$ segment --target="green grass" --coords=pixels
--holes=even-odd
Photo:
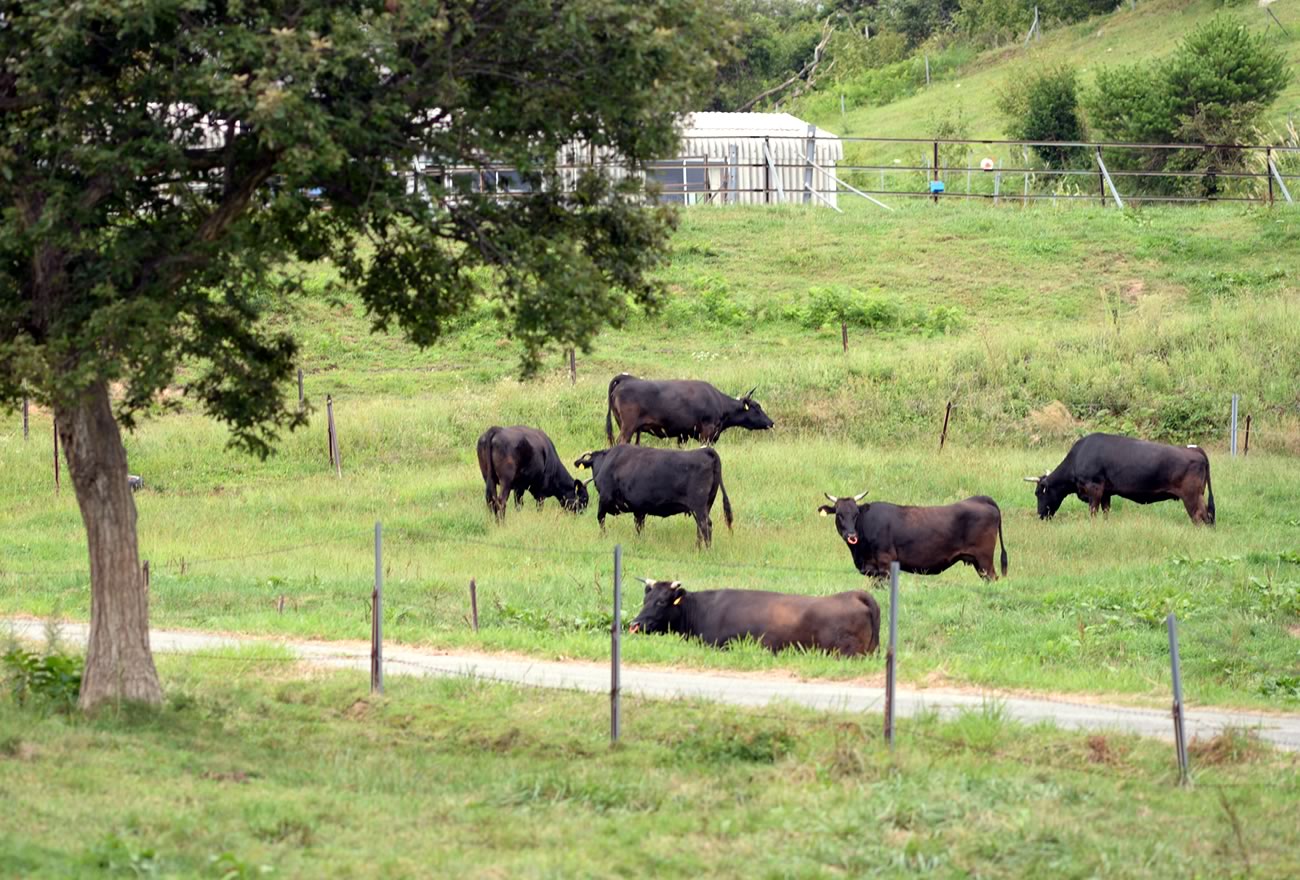
[[[308,393],[317,406],[311,428],[288,437],[266,463],[225,450],[226,430],[189,409],[146,422],[127,442],[131,465],[148,487],[138,497],[142,556],[151,561],[154,624],[329,638],[366,637],[373,522],[383,520],[386,536],[386,635],[405,643],[588,658],[606,657],[612,545],[623,543],[628,575],[681,579],[688,588],[749,587],[821,594],[862,585],[830,522],[815,515],[824,490],[904,503],[941,504],[979,493],[994,495],[1004,510],[1011,577],[984,585],[967,566],[904,582],[902,680],[1100,694],[1152,704],[1167,702],[1168,659],[1162,617],[1175,610],[1183,623],[1184,667],[1190,701],[1295,710],[1300,704],[1300,467],[1298,275],[1300,214],[1229,209],[1148,211],[1133,217],[1093,209],[996,211],[977,206],[921,205],[897,212],[701,211],[686,213],[668,279],[675,291],[666,315],[602,335],[572,388],[557,357],[534,383],[516,381],[517,351],[492,321],[475,321],[441,347],[422,354],[393,337],[370,337],[360,305],[307,295],[275,319],[301,337]],[[499,529],[490,523],[472,447],[488,424],[530,423],[548,430],[566,460],[602,445],[607,379],[624,369],[655,377],[698,376],[736,394],[754,385],[779,429],[763,435],[728,434],[719,446],[738,523],[729,536],[716,509],[715,546],[699,553],[687,519],[652,520],[638,539],[627,516],[613,518],[603,539],[593,519],[527,505]],[[71,492],[51,493],[47,417],[37,413],[32,441],[24,445],[14,417],[0,430],[0,612],[88,615],[84,532]],[[1100,427],[1209,448],[1220,524],[1214,530],[1192,527],[1180,505],[1116,505],[1109,522],[1088,523],[1084,506],[1071,499],[1052,523],[1038,521],[1024,476],[1055,466],[1075,437]],[[709,650],[671,638],[629,638],[628,661],[708,668],[783,669],[820,677],[878,677],[881,661]],[[855,287],[898,307],[898,320],[878,331],[854,330],[849,354],[840,353],[838,327],[809,329],[788,313],[828,281]],[[1229,398],[1235,391],[1254,418],[1250,457],[1231,460],[1224,451]],[[326,464],[322,398],[334,394],[345,477],[336,480]],[[959,308],[962,322],[938,334],[914,316]],[[483,630],[475,636],[467,627],[469,578],[478,582]],[[945,452],[935,451],[945,403],[957,401]]]
[[[601,696],[537,691],[457,680],[390,680],[384,698],[368,697],[357,673],[310,677],[275,655],[231,653],[208,659],[164,658],[161,669],[172,686],[163,711],[144,715],[105,713],[91,721],[0,702],[0,794],[9,806],[0,825],[0,873],[29,879],[113,876],[204,877],[631,877],[1032,876],[1121,878],[1295,876],[1300,829],[1290,818],[1300,792],[1296,762],[1237,733],[1192,747],[1197,787],[1180,790],[1168,745],[1124,736],[1086,736],[1007,723],[995,704],[946,723],[927,717],[901,723],[893,757],[882,744],[878,717],[815,714],[790,707],[762,711],[625,699],[622,746],[607,746],[607,702]]]

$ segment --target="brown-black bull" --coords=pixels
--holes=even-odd
[[[569,474],[549,437],[541,430],[525,426],[500,427],[494,426],[483,433],[477,441],[477,458],[484,481],[487,505],[499,522],[504,520],[508,498],[513,490],[516,509],[521,506],[523,494],[529,491],[541,510],[545,497],[559,498],[562,508],[580,514],[588,505],[589,497],[586,485]]]
[[[693,515],[697,526],[697,543],[710,546],[712,537],[711,507],[719,491],[722,495],[725,520],[730,531],[733,523],[732,508],[722,481],[721,458],[715,450],[708,447],[686,451],[634,446],[624,444],[585,454],[574,463],[579,468],[591,468],[599,498],[597,520],[603,533],[606,514],[633,513],[637,534],[642,530],[646,516],[666,517],[681,514]]]
[[[1089,505],[1090,518],[1100,509],[1107,518],[1114,495],[1143,505],[1168,500],[1181,500],[1192,522],[1213,525],[1215,521],[1215,505],[1211,482],[1208,455],[1197,446],[1174,446],[1122,436],[1096,433],[1083,437],[1074,444],[1058,467],[1040,477],[1025,477],[1026,481],[1035,483],[1038,512],[1042,519],[1052,519],[1066,497],[1073,494]],[[1208,490],[1208,504],[1203,496]]]
[[[975,496],[950,505],[925,507],[897,505],[883,502],[858,503],[866,495],[865,491],[851,498],[841,498],[825,493],[831,504],[818,507],[822,516],[834,516],[838,532],[849,548],[854,564],[862,574],[877,578],[886,577],[891,562],[897,561],[902,571],[915,574],[939,574],[958,562],[970,563],[982,578],[995,581],[994,551],[1001,542],[1001,574],[1007,575],[1008,560],[1002,533],[1002,517],[996,502],[988,496]]]
[[[791,646],[849,656],[876,652],[879,643],[880,609],[873,597],[865,591],[852,591],[826,596],[805,596],[753,590],[714,590],[687,592],[678,582],[644,580],[646,587],[644,604],[628,631],[652,633],[671,632],[721,648],[737,638],[753,637],[774,653]]]
[[[677,440],[679,444],[690,438],[708,444],[715,444],[725,430],[732,427],[760,430],[770,429],[775,424],[753,397],[754,389],[742,397],[733,399],[707,382],[695,380],[646,381],[625,373],[614,377],[609,384],[606,424],[607,442],[613,445],[615,441],[613,426],[616,421],[619,428],[617,443],[630,443],[634,436],[638,446],[642,432],[660,438]]]

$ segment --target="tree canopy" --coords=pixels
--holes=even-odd
[[[0,14],[0,407],[28,396],[54,407],[91,541],[92,615],[136,587],[134,505],[112,486],[126,463],[114,419],[128,426],[188,364],[184,392],[230,426],[234,442],[265,455],[278,433],[302,418],[284,394],[296,352],[294,342],[262,321],[264,305],[294,281],[293,263],[329,258],[364,300],[376,329],[398,328],[419,344],[432,343],[489,285],[497,309],[521,345],[525,373],[548,344],[586,347],[600,327],[624,321],[633,303],[653,307],[661,294],[647,273],[663,257],[672,215],[641,204],[638,171],[648,159],[672,154],[677,114],[692,109],[711,82],[727,34],[702,0],[85,0],[6,0]],[[459,187],[452,177],[425,179],[415,187],[404,173],[421,157],[437,167],[515,168],[526,190],[506,196]],[[565,146],[578,143],[589,157],[615,157],[624,175],[565,169]],[[103,554],[129,539],[130,558],[110,560]],[[86,679],[97,675],[94,627]],[[96,535],[111,520],[113,535]]]

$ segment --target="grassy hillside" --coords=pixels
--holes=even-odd
[[[883,104],[871,82],[881,74],[870,74],[860,81],[824,82],[817,92],[796,101],[790,111],[837,134],[876,137],[932,137],[935,120],[963,116],[973,138],[1006,138],[1004,123],[997,110],[997,95],[1007,84],[1031,71],[1066,62],[1080,69],[1082,87],[1090,87],[1099,66],[1133,63],[1172,51],[1185,32],[1216,14],[1229,15],[1253,30],[1262,30],[1273,21],[1253,2],[1226,5],[1216,0],[1141,0],[1133,10],[1126,2],[1114,13],[1050,31],[1026,47],[1019,44],[973,55],[968,50],[952,49],[936,53],[932,60],[935,75],[929,88],[924,87],[923,74],[908,72],[908,96]],[[1269,7],[1290,33],[1289,38],[1273,23],[1269,35],[1295,65],[1300,65],[1300,0],[1280,0]],[[920,145],[854,145],[848,151],[851,163],[888,164],[897,159],[908,165],[920,164],[924,154]],[[1272,108],[1259,142],[1279,142],[1289,116],[1300,117],[1300,79],[1298,75]],[[979,147],[975,161],[987,155],[1011,167],[1023,167],[1025,161],[1017,148]],[[840,113],[840,93],[846,94],[846,113]],[[890,189],[918,188],[902,186],[901,176]],[[952,189],[963,181],[948,181]]]
[[[601,336],[572,387],[557,356],[537,382],[516,381],[517,351],[489,317],[468,321],[449,342],[423,354],[391,337],[374,338],[355,299],[332,303],[310,292],[276,318],[302,338],[307,392],[317,408],[310,429],[289,437],[266,463],[224,450],[225,430],[188,409],[146,423],[127,440],[131,466],[147,483],[138,497],[142,554],[152,562],[152,611],[158,624],[352,638],[365,635],[372,522],[385,521],[388,570],[387,635],[397,641],[599,658],[607,653],[611,546],[624,544],[628,575],[679,578],[690,588],[750,587],[822,594],[862,584],[830,522],[815,515],[823,495],[870,490],[872,499],[931,505],[991,493],[1004,510],[1011,577],[986,586],[966,566],[904,583],[903,680],[1102,693],[1158,704],[1168,701],[1164,614],[1175,610],[1184,622],[1184,666],[1190,700],[1294,709],[1300,699],[1300,509],[1300,319],[1300,213],[1225,208],[1144,212],[919,204],[901,211],[702,210],[686,214],[668,277],[675,294],[664,315]],[[473,451],[475,438],[490,424],[534,423],[549,432],[567,460],[602,445],[607,382],[622,369],[654,377],[699,376],[737,394],[753,386],[779,428],[761,436],[728,433],[719,447],[738,522],[729,536],[715,510],[716,546],[698,553],[686,519],[652,520],[638,539],[628,517],[613,518],[602,538],[590,510],[583,518],[527,506],[499,528],[491,524]],[[24,445],[14,416],[0,429],[0,611],[87,615],[84,534],[73,498],[50,491],[48,417],[36,414],[34,440]],[[1054,522],[1039,522],[1023,477],[1055,465],[1075,438],[1093,428],[1111,428],[1209,448],[1220,525],[1193,529],[1177,503],[1142,507],[1118,502],[1109,522],[1088,523],[1085,508],[1071,499]],[[628,639],[629,661],[798,671],[813,676],[878,677],[881,661],[707,650],[669,638]],[[853,329],[849,353],[841,353],[838,325],[815,326],[820,287],[857,288],[872,327]],[[1230,394],[1254,417],[1250,458],[1229,459],[1224,450]],[[335,479],[325,459],[323,397],[334,395],[345,476]],[[466,624],[469,578],[478,578],[484,630],[475,636]],[[937,454],[938,428],[948,399],[956,402],[946,450]]]
[[[944,723],[928,718],[902,721],[892,757],[881,740],[876,718],[624,700],[623,742],[616,750],[607,746],[607,701],[600,696],[542,692],[466,681],[390,681],[384,698],[366,697],[361,675],[311,676],[275,655],[231,653],[204,659],[164,659],[171,694],[163,712],[142,718],[106,713],[90,722],[0,700],[0,787],[11,805],[0,825],[0,874],[24,878],[159,877],[722,877],[942,876],[1164,878],[1178,876],[1295,876],[1300,827],[1292,821],[1299,777],[1294,757],[1267,751],[1239,733],[1192,745],[1197,787],[1179,789],[1169,746],[1125,736],[1068,734],[1006,723],[995,706]]]

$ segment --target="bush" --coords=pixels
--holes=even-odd
[[[999,97],[999,109],[1008,118],[1007,135],[1013,139],[1037,141],[1081,141],[1087,138],[1079,109],[1076,69],[1067,65],[1062,65],[1022,79],[1013,79]],[[1040,146],[1032,148],[1048,166],[1063,167],[1079,160],[1084,151],[1078,148]]]
[[[46,701],[61,709],[70,709],[75,706],[80,690],[84,665],[84,658],[52,651],[43,655],[14,646],[0,657],[8,685],[17,703],[23,705],[33,698]]]
[[[1219,16],[1192,31],[1166,60],[1099,70],[1095,89],[1085,101],[1094,127],[1101,136],[1111,140],[1159,143],[1209,143],[1230,144],[1251,142],[1259,119],[1292,79],[1285,55],[1259,34],[1252,34],[1231,19]],[[1247,157],[1238,150],[1196,150],[1180,151],[1116,151],[1109,157],[1117,167],[1138,167],[1148,170],[1199,171],[1200,177],[1182,179],[1147,178],[1142,184],[1148,189],[1196,191],[1208,197],[1222,192],[1221,173],[1247,170]]]

